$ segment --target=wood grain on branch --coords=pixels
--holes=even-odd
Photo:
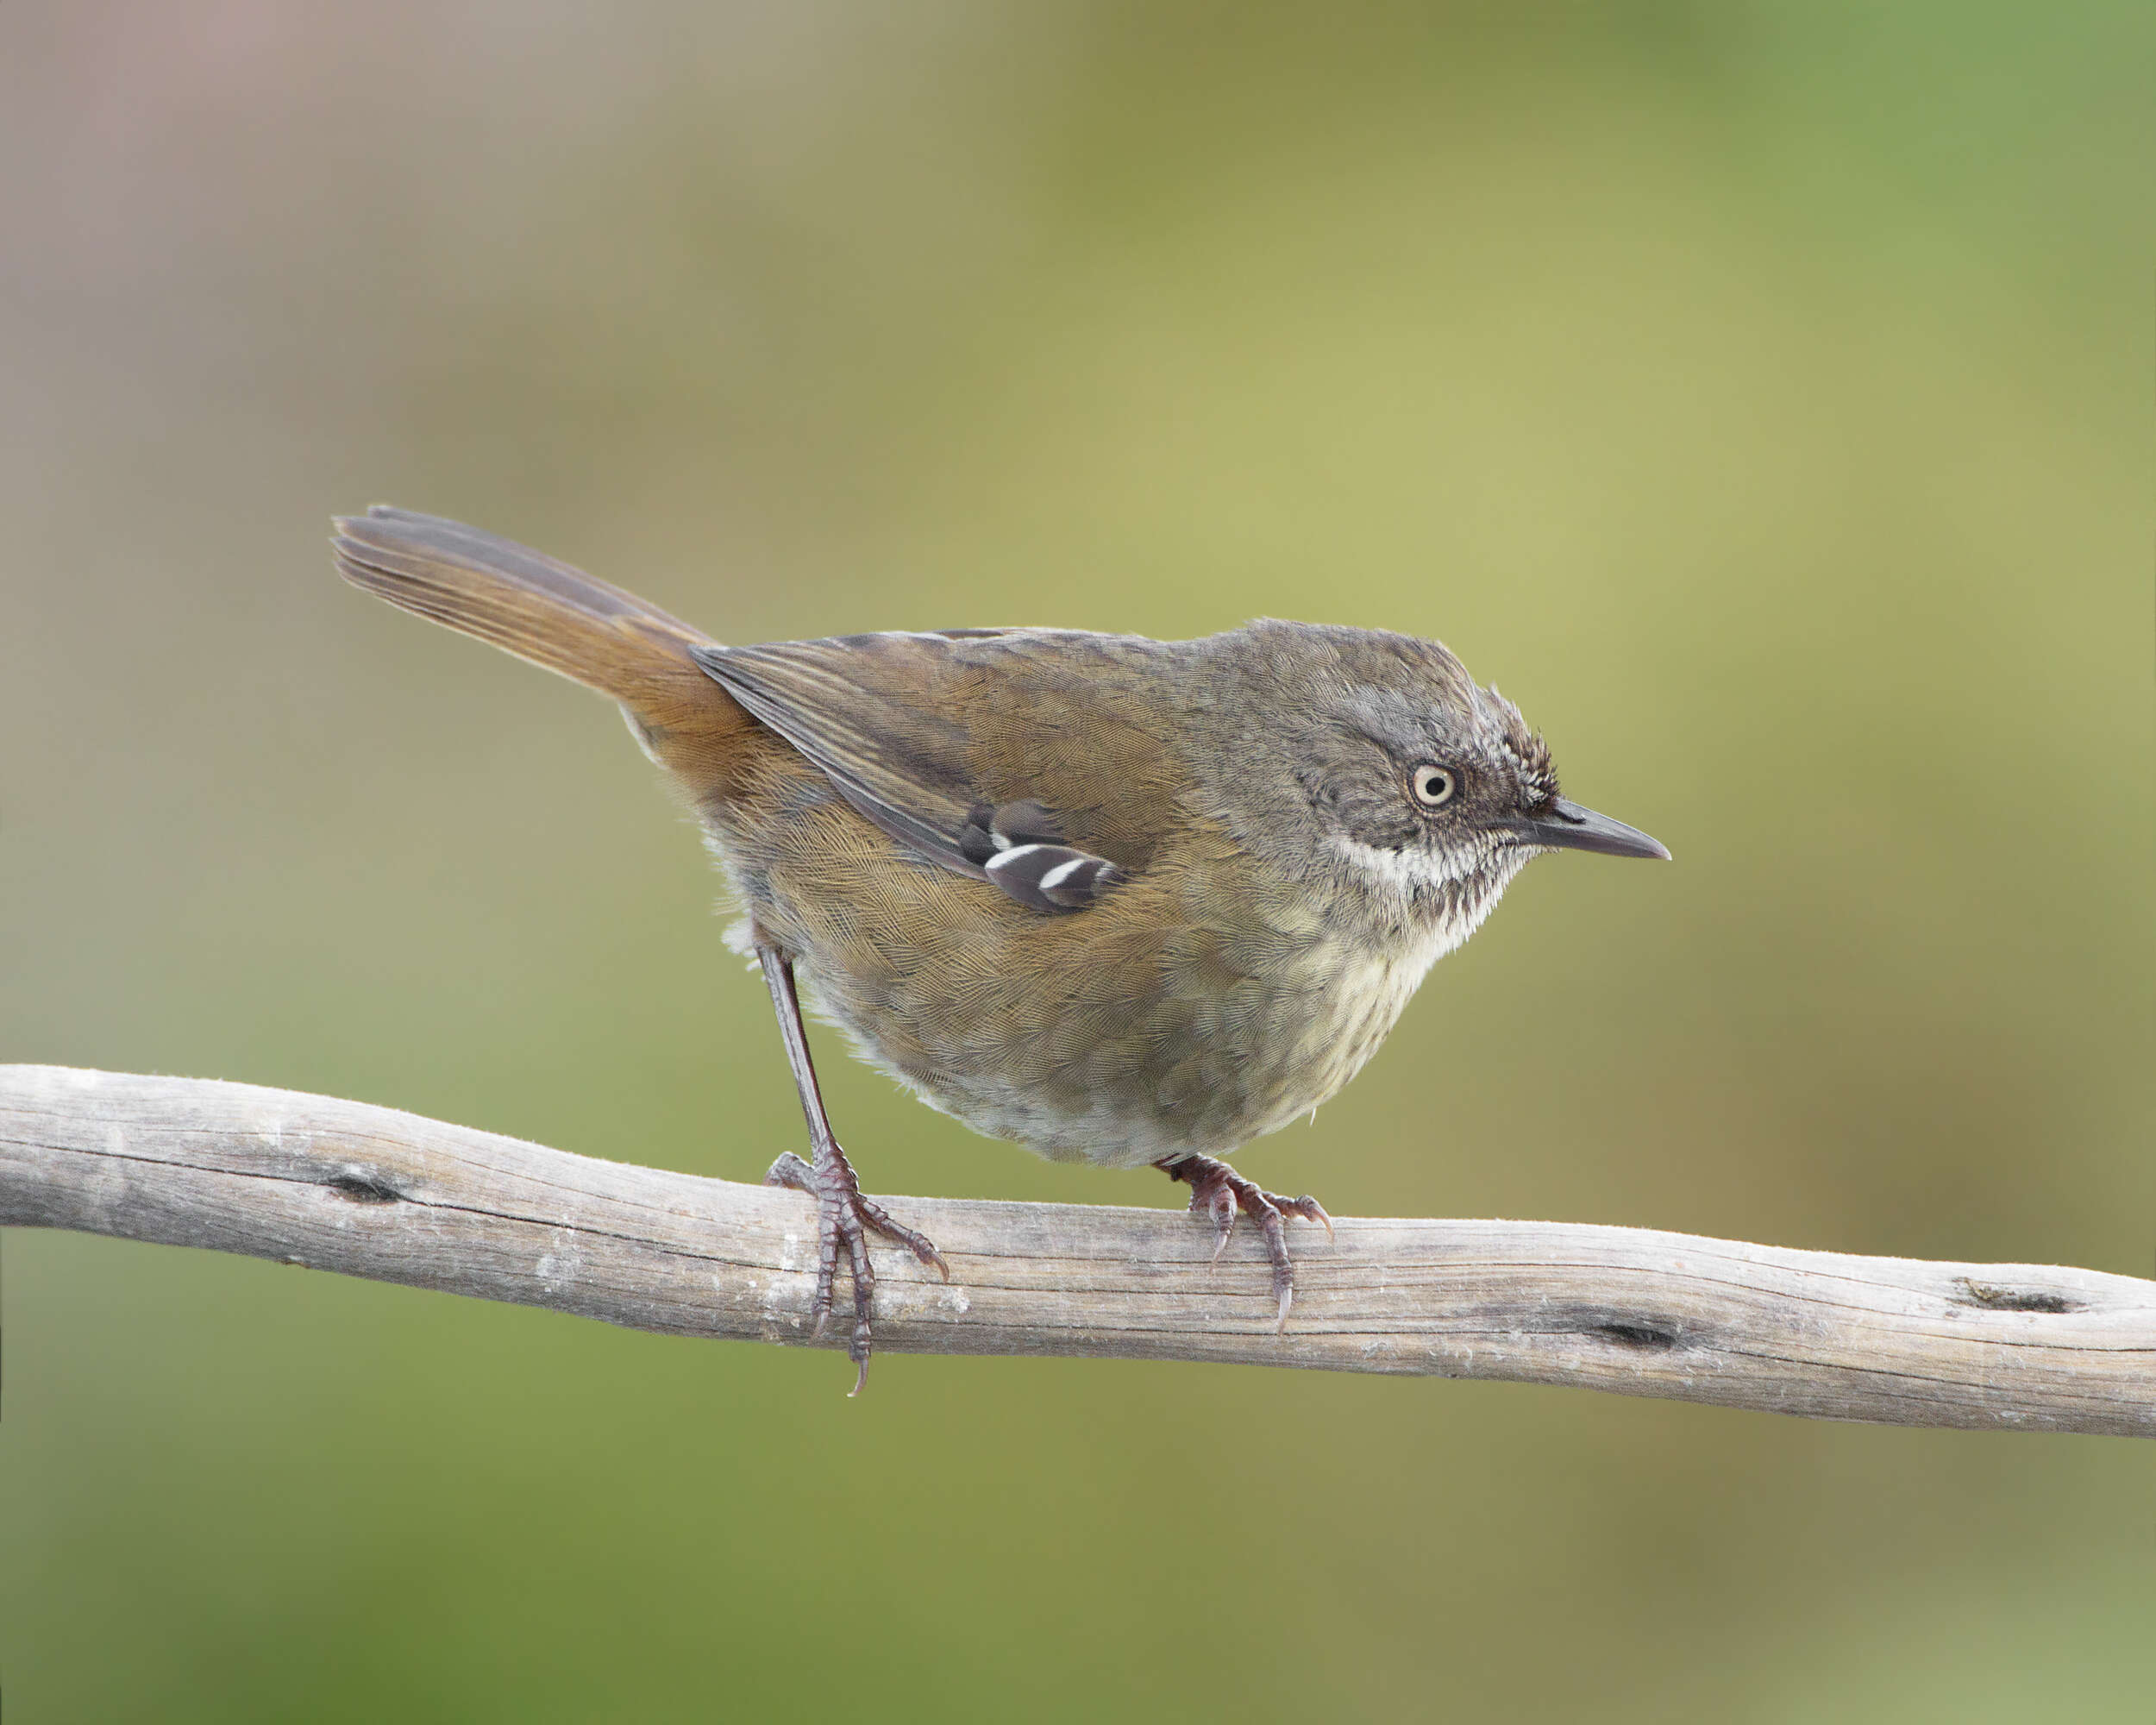
[[[1159,1358],[1528,1381],[1838,1419],[1908,1425],[2156,1435],[2156,1282],[2073,1268],[1947,1264],[1797,1251],[1614,1226],[1502,1221],[1339,1220],[1336,1243],[1298,1228],[1298,1300],[1287,1333],[1276,1335],[1261,1248],[1243,1226],[1215,1264],[1210,1229],[1177,1211],[890,1198],[893,1212],[936,1239],[952,1266],[947,1286],[899,1251],[877,1251],[879,1351]],[[0,1065],[0,1222],[210,1248],[467,1295],[533,1305],[661,1333],[804,1344],[815,1241],[810,1200],[794,1193],[588,1158],[378,1107],[236,1083]]]

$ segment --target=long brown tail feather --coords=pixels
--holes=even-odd
[[[523,545],[445,518],[376,505],[363,516],[335,518],[332,553],[342,577],[398,606],[485,641],[607,695],[621,704],[649,749],[702,793],[719,789],[754,722],[690,657],[691,649],[714,644],[709,637],[643,600]]]

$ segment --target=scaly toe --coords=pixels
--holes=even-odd
[[[1231,1239],[1237,1214],[1237,1206],[1234,1195],[1224,1186],[1213,1193],[1210,1208],[1216,1231],[1216,1242],[1211,1261],[1217,1264]]]
[[[1332,1220],[1315,1197],[1306,1194],[1292,1201],[1275,1197],[1274,1201],[1284,1214],[1321,1225],[1326,1232],[1329,1243],[1337,1243]]]
[[[865,1197],[857,1197],[856,1213],[867,1227],[906,1247],[925,1266],[936,1270],[946,1283],[951,1279],[949,1265],[937,1247],[924,1234],[896,1220],[879,1205]]]

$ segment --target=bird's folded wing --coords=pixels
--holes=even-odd
[[[860,813],[924,859],[995,885],[1018,901],[1045,913],[1081,908],[1127,876],[1117,860],[1085,846],[1083,835],[1130,825],[1105,806],[1128,800],[1144,783],[1116,770],[1118,745],[1126,756],[1138,733],[1111,720],[1096,727],[1087,714],[1100,678],[1086,672],[1115,639],[1069,631],[1018,630],[884,634],[695,650],[696,662],[741,705],[816,766]]]
[[[861,813],[931,861],[981,877],[985,869],[965,856],[959,844],[975,794],[968,781],[966,737],[962,725],[936,708],[933,688],[937,666],[902,648],[867,645],[906,637],[861,637],[859,649],[837,640],[699,649],[696,662],[738,702],[818,768]],[[920,657],[921,700],[900,706],[867,685],[871,672],[900,670],[895,660]]]

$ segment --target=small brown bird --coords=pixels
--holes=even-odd
[[[809,1126],[811,1157],[783,1155],[765,1176],[818,1201],[820,1250],[812,1317],[824,1332],[842,1254],[851,1270],[857,1392],[869,1361],[874,1281],[866,1235],[881,1233],[948,1276],[935,1245],[864,1196],[822,1108],[795,988],[869,1061],[970,1127],[1056,1159],[1158,1168],[1187,1184],[1225,1246],[1238,1208],[1262,1229],[1283,1325],[1294,1286],[1282,1219],[1331,1223],[1317,1201],[1266,1193],[1219,1159],[1324,1103],[1373,1055],[1432,963],[1470,937],[1526,862],[1557,848],[1666,859],[1655,839],[1561,798],[1547,749],[1514,707],[1436,643],[1385,632],[1269,620],[1188,643],[1042,628],[983,628],[725,647],[640,599],[523,546],[449,520],[380,506],[334,524],[340,573],[379,596],[595,688],[619,703],[636,740],[684,788],[746,917],[736,943],[760,961]]]

